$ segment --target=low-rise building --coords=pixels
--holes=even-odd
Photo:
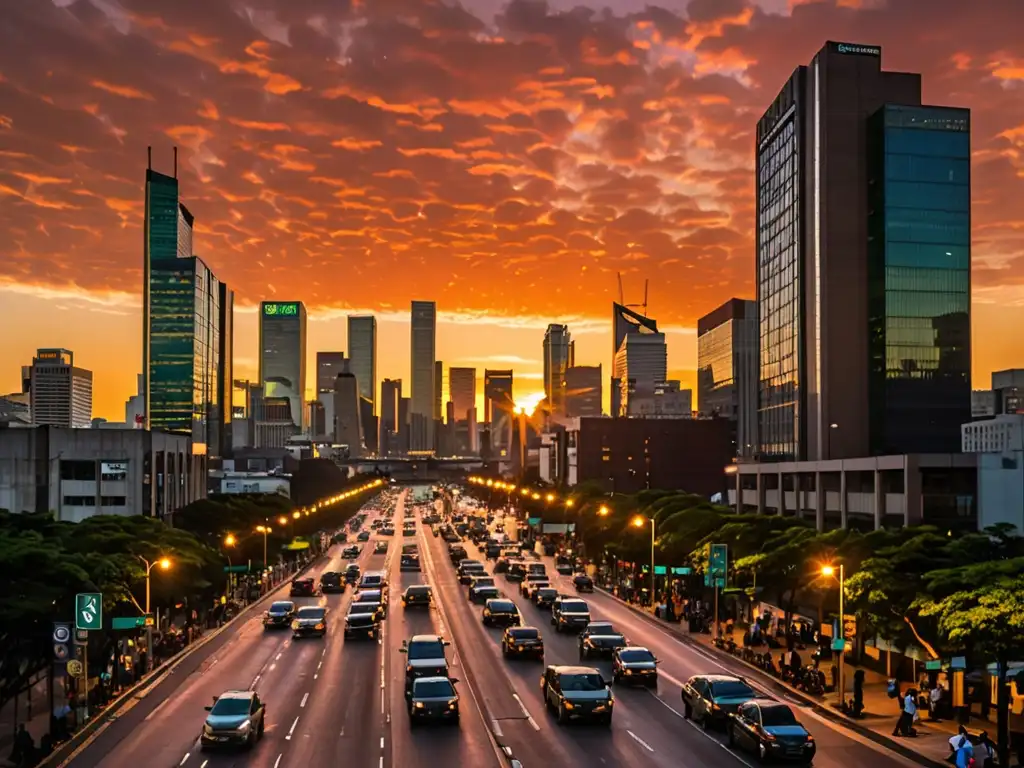
[[[1024,533],[1024,414],[1002,414],[988,420],[969,423],[962,426],[962,448],[964,453],[977,454],[977,466],[978,528],[982,530],[993,525],[1007,523],[1016,527],[1019,534]]]
[[[220,470],[210,472],[210,482],[211,490],[223,494],[274,494],[290,497],[291,483],[291,476],[273,472],[244,472]]]

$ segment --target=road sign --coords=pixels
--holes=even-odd
[[[75,624],[77,629],[84,630],[102,630],[102,593],[78,593],[76,597]]]
[[[73,677],[81,677],[84,671],[84,666],[80,661],[73,659],[66,662],[66,669],[68,674]]]
[[[662,566],[654,565],[654,571],[655,575],[667,575],[667,566]]]
[[[249,564],[239,565],[224,566],[223,571],[225,573],[247,573],[249,570]]]
[[[728,556],[728,545],[724,544],[712,544],[710,550],[710,560],[709,569],[715,576],[723,577],[727,574]]]
[[[67,644],[71,638],[71,625],[67,623],[55,622],[54,621],[52,638],[54,643]]]
[[[692,569],[689,567],[672,567],[670,570],[673,575],[688,575],[692,574]]]
[[[54,643],[54,656],[59,661],[64,661],[68,659],[69,655],[68,646],[60,643]]]
[[[140,628],[154,625],[154,619],[152,615],[145,615],[134,617],[113,617],[111,627],[114,630],[126,630]]]
[[[88,644],[88,630],[84,630],[76,629],[75,632],[74,642],[76,646],[80,646]]]

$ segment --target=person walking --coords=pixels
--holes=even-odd
[[[987,732],[982,732],[979,738],[978,751],[980,752],[981,764],[981,768],[991,768],[995,767],[996,757],[995,745],[991,740]]]
[[[900,716],[897,722],[892,735],[897,736],[908,737],[914,735],[913,724],[917,712],[917,708],[915,700],[915,691],[912,687],[907,689],[902,700],[902,708]]]

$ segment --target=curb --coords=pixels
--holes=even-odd
[[[132,707],[147,696],[171,674],[175,669],[191,655],[219,636],[260,605],[275,592],[279,585],[248,605],[231,619],[219,627],[204,634],[202,638],[162,662],[116,698],[97,716],[93,718],[74,735],[37,764],[37,768],[64,768],[85,749],[111,724]],[[294,574],[291,578],[303,573],[324,559],[322,555]]]
[[[826,719],[852,731],[876,744],[920,765],[930,768],[948,768],[948,763],[938,761],[923,755],[865,726],[773,677],[768,676],[760,669],[740,658],[719,649],[712,645],[706,645],[695,640],[672,625],[658,619],[651,614],[621,600],[603,588],[595,586],[595,590],[616,601],[652,624],[661,628],[686,645],[696,648],[720,658],[734,660],[756,672],[759,680],[767,681],[772,687],[780,688]]]

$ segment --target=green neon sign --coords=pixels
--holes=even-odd
[[[287,303],[263,303],[263,312],[265,316],[297,316],[299,313],[299,304],[294,302]]]

